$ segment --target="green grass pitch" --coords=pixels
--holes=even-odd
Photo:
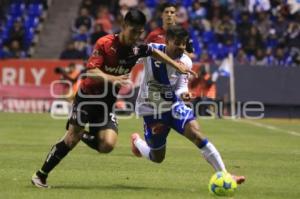
[[[142,121],[135,119],[127,120],[123,119],[119,120],[120,127],[118,143],[114,151],[108,155],[99,154],[80,143],[58,166],[49,176],[48,182],[53,188],[44,190],[33,187],[30,182],[31,176],[41,165],[50,148],[64,133],[65,120],[54,120],[47,114],[22,114],[0,113],[0,199],[25,199],[29,198],[56,199],[98,198],[109,199],[145,199],[149,198],[166,199],[198,199],[215,198],[208,193],[207,189],[209,178],[214,173],[195,146],[172,130],[168,138],[167,153],[165,161],[161,164],[152,163],[144,159],[134,157],[130,150],[130,133],[142,130]],[[203,119],[199,121],[204,132],[217,147],[221,153],[229,171],[233,173],[246,175],[247,179],[246,183],[239,187],[234,199],[295,199],[300,198],[300,120],[276,120],[268,119],[256,121],[254,122],[268,126],[257,126],[241,121],[236,122],[229,120],[207,120]]]

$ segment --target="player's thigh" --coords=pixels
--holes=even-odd
[[[199,125],[197,121],[196,120],[192,120],[185,124],[184,131],[183,135],[188,139],[197,145],[199,145],[205,138],[204,134],[202,133]]]

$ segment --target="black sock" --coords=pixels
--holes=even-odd
[[[40,171],[37,172],[37,175],[41,174],[47,177],[47,174],[63,159],[68,153],[71,149],[67,146],[63,140],[62,141],[53,146],[46,159]]]
[[[96,134],[92,134],[87,132],[88,131],[84,131],[84,132],[81,139],[86,145],[93,149],[97,151],[99,151],[98,143],[98,139]]]

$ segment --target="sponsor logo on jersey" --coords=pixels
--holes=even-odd
[[[98,57],[102,56],[101,52],[99,50],[95,49],[94,49],[92,53],[93,58],[94,57]]]
[[[127,74],[130,72],[130,69],[126,68],[123,68],[125,67],[121,65],[116,67],[109,67],[106,65],[105,64],[104,68],[106,72],[120,75]]]

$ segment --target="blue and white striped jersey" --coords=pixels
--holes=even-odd
[[[143,58],[144,68],[141,80],[140,87],[138,95],[136,102],[136,113],[141,116],[158,114],[164,112],[169,111],[172,105],[176,102],[180,100],[180,95],[185,92],[188,92],[188,75],[179,73],[171,66],[165,64],[149,56],[150,57]],[[181,62],[188,67],[192,69],[192,60],[185,54],[183,54],[175,60]],[[149,45],[156,49],[158,49],[165,52],[166,45],[162,44],[150,43]]]

